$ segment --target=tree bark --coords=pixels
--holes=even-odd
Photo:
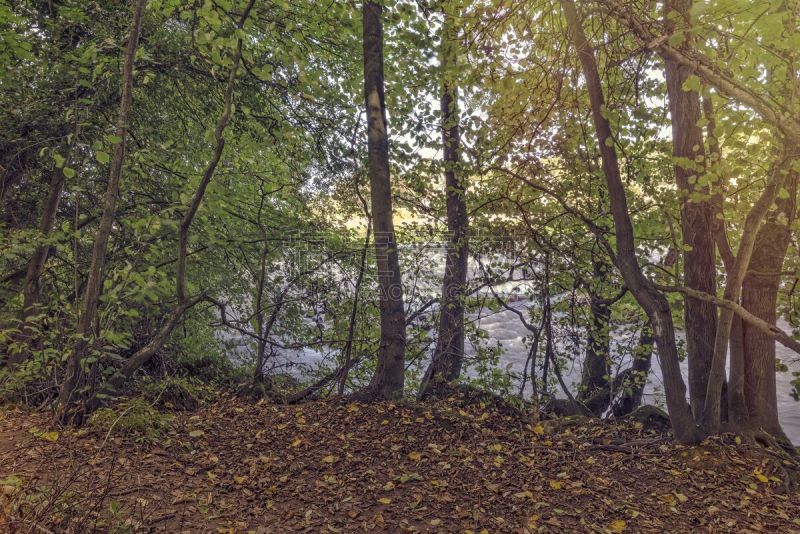
[[[612,409],[613,413],[616,417],[621,417],[632,412],[641,405],[645,385],[650,371],[654,340],[652,335],[652,331],[649,325],[645,325],[642,329],[630,371],[630,377],[620,386],[624,389],[617,402]]]
[[[581,62],[589,94],[593,119],[607,185],[616,234],[617,250],[613,260],[624,278],[626,286],[648,316],[652,325],[662,370],[666,399],[673,431],[677,440],[684,442],[697,442],[702,436],[694,422],[690,408],[686,401],[686,387],[681,374],[674,329],[669,303],[666,299],[643,274],[637,260],[634,242],[634,233],[620,172],[610,124],[604,114],[605,105],[601,82],[593,50],[586,37],[573,0],[561,0],[568,26],[570,37]]]
[[[464,358],[464,307],[468,262],[468,220],[465,198],[465,177],[458,167],[460,157],[459,150],[460,139],[457,83],[454,79],[457,67],[458,33],[451,12],[445,6],[440,48],[440,62],[443,82],[441,100],[443,150],[447,220],[449,239],[442,288],[437,344],[431,362],[424,375],[420,389],[420,396],[433,394],[458,378]]]
[[[685,91],[683,86],[693,71],[665,55],[666,81],[672,127],[674,170],[681,201],[681,225],[684,246],[684,285],[708,293],[716,292],[715,211],[710,194],[710,187],[697,185],[706,172],[703,133],[698,124],[701,117],[701,103],[697,91]],[[704,407],[716,333],[716,310],[713,304],[686,297],[684,304],[684,318],[687,344],[690,400],[695,417],[699,417]],[[692,36],[689,32],[691,0],[669,0],[664,3],[665,26],[669,32],[684,31],[684,42],[678,46],[682,50],[691,49]]]
[[[581,387],[577,399],[585,404],[596,416],[600,416],[608,406],[608,397],[604,403],[601,398],[595,395],[600,391],[609,390],[610,339],[609,334],[611,310],[607,300],[596,294],[590,294],[591,323],[588,328],[586,351],[582,367]],[[597,398],[597,403],[591,400]]]
[[[724,297],[728,301],[739,302],[743,281],[749,267],[757,236],[764,218],[775,200],[779,190],[784,182],[784,162],[787,155],[783,154],[784,161],[778,162],[771,170],[766,186],[756,203],[746,216],[739,245],[732,268],[727,274]],[[718,327],[716,334],[712,365],[708,379],[707,390],[703,414],[703,425],[709,433],[718,433],[721,422],[721,399],[722,387],[725,377],[725,367],[734,315],[733,309],[721,308]],[[734,353],[731,363],[731,372],[736,375],[736,379],[730,378],[728,389],[729,417],[736,426],[744,426],[747,422],[744,394],[743,362],[737,359],[741,353]]]
[[[791,226],[796,217],[796,203],[799,173],[792,171],[787,178],[786,187],[789,197],[776,200],[777,209],[765,222],[758,231],[748,271],[742,285],[741,304],[748,311],[772,325],[777,322],[777,302],[783,264],[791,239]],[[775,339],[736,316],[731,341],[731,354],[732,360],[741,362],[741,369],[737,369],[737,374],[731,373],[731,381],[743,381],[747,414],[750,427],[763,430],[777,436],[783,436],[783,431],[778,420],[776,383],[775,376],[776,352]]]
[[[109,179],[103,203],[103,210],[93,247],[88,279],[76,330],[77,340],[67,362],[64,379],[59,392],[56,418],[64,422],[72,416],[69,409],[72,400],[83,380],[83,361],[88,348],[88,342],[96,315],[103,278],[107,247],[115,217],[119,185],[125,153],[128,122],[132,103],[133,71],[142,18],[146,0],[136,0],[124,58],[121,97],[115,133],[120,140],[115,146],[111,163]]]
[[[365,98],[368,140],[368,169],[371,191],[371,205],[374,223],[375,249],[378,274],[380,314],[380,344],[377,366],[367,390],[368,396],[387,399],[400,397],[403,392],[406,336],[402,284],[397,243],[394,229],[389,161],[389,150],[384,91],[382,5],[376,2],[365,1],[363,7],[363,49]]]

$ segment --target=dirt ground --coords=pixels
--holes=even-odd
[[[23,532],[419,532],[667,532],[800,532],[800,496],[783,482],[789,465],[760,448],[741,444],[732,435],[691,447],[675,444],[668,436],[645,432],[640,425],[592,422],[569,425],[531,422],[484,405],[452,399],[433,403],[349,403],[335,400],[288,406],[249,402],[226,397],[192,412],[175,412],[167,427],[149,441],[90,428],[76,429],[51,428],[49,414],[8,407],[0,408],[0,531]]]

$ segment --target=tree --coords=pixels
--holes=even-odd
[[[561,2],[567,21],[569,34],[581,62],[591,103],[592,115],[602,160],[616,233],[617,251],[608,250],[609,255],[615,258],[615,264],[622,274],[628,289],[647,314],[651,323],[661,363],[668,408],[675,437],[681,441],[691,442],[699,439],[700,435],[686,400],[686,388],[681,375],[673,322],[669,305],[666,299],[643,274],[635,252],[633,227],[627,205],[627,200],[620,174],[613,136],[608,119],[604,116],[604,98],[598,69],[592,48],[586,37],[573,0],[562,0]]]
[[[365,0],[363,7],[363,37],[364,83],[367,125],[368,151],[368,172],[370,184],[375,250],[378,275],[380,310],[380,347],[378,355],[378,363],[368,389],[368,394],[377,398],[395,398],[403,393],[405,367],[405,316],[398,247],[393,220],[388,137],[384,91],[382,4]]]
[[[448,239],[444,275],[442,285],[437,343],[430,364],[423,377],[419,392],[423,396],[434,393],[458,378],[464,357],[464,302],[466,290],[468,253],[468,224],[466,200],[466,175],[459,166],[460,156],[459,146],[460,142],[457,73],[458,31],[452,3],[444,3],[440,48],[441,90],[441,122],[444,168]]]
[[[692,70],[666,55],[664,61],[672,129],[674,171],[680,197],[680,217],[684,251],[684,283],[688,287],[711,294],[716,291],[716,271],[714,229],[714,213],[706,171],[706,158],[702,131],[700,127],[701,109],[699,93],[686,85]],[[689,375],[688,380],[690,398],[694,414],[700,416],[706,401],[706,393],[716,333],[716,310],[714,304],[687,298],[684,304],[684,322],[686,333]],[[664,3],[664,18],[666,31],[681,37],[680,44],[676,45],[681,50],[691,49],[694,38],[691,31],[690,13],[692,0],[669,0]]]
[[[88,346],[90,333],[95,319],[103,280],[103,270],[106,260],[107,246],[116,214],[119,185],[124,160],[129,117],[132,103],[133,72],[142,19],[146,0],[137,0],[134,4],[131,24],[124,57],[121,98],[117,120],[116,139],[107,188],[103,202],[103,211],[95,238],[89,275],[76,331],[77,339],[68,360],[64,380],[60,389],[58,401],[59,409],[56,417],[61,420],[66,420],[77,414],[70,414],[68,410],[79,387],[84,384],[86,370],[84,360]]]

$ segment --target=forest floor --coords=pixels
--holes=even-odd
[[[725,436],[690,447],[675,444],[668,436],[646,432],[639,424],[582,423],[577,425],[528,422],[491,407],[454,399],[432,403],[347,403],[335,400],[289,406],[224,398],[194,411],[176,412],[157,439],[147,442],[88,427],[78,430],[49,428],[49,414],[10,407],[0,408],[0,531],[27,532],[248,532],[351,532],[364,531],[485,532],[592,531],[596,532],[731,531],[800,532],[800,495],[786,489],[770,455]]]

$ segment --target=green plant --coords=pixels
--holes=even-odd
[[[121,402],[113,407],[106,407],[98,409],[91,417],[89,421],[90,426],[96,429],[110,434],[132,436],[137,441],[144,441],[151,442],[163,437],[164,433],[171,428],[172,416],[159,412],[143,398],[134,398]]]

